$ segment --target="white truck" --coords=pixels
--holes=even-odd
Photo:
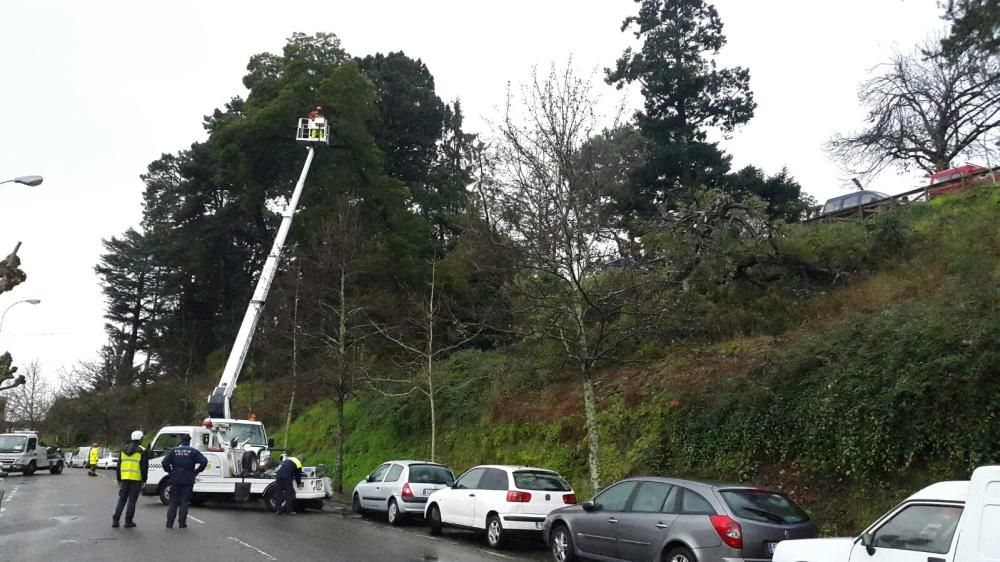
[[[971,481],[953,481],[934,484],[914,494],[874,522],[857,537],[820,539],[792,540],[778,543],[772,562],[1000,562],[1000,466],[979,467],[973,474]]]
[[[34,474],[38,470],[46,470],[53,474],[60,474],[64,467],[64,461],[55,447],[47,447],[39,441],[37,433],[32,431],[18,431],[16,432],[0,434],[0,472],[20,472],[26,476]]]
[[[282,249],[293,219],[315,152],[314,144],[329,144],[329,125],[324,121],[316,124],[307,119],[299,127],[296,140],[308,146],[306,159],[292,195],[282,214],[282,219],[217,387],[208,398],[208,416],[201,426],[169,426],[161,429],[152,443],[148,479],[143,493],[159,495],[162,503],[169,503],[170,486],[166,485],[167,476],[162,467],[162,455],[179,444],[179,434],[191,435],[191,445],[201,450],[209,461],[209,466],[195,481],[192,502],[196,503],[214,495],[242,501],[263,497],[269,510],[277,510],[274,474],[278,459],[272,459],[273,441],[267,439],[263,424],[254,420],[234,419],[231,412],[231,399],[272,282],[277,271]],[[331,482],[325,475],[325,467],[303,467],[303,484],[296,491],[296,508],[322,508],[322,501],[331,494]],[[322,128],[322,134],[311,134],[317,128]]]
[[[148,479],[142,492],[147,495],[158,495],[164,505],[169,504],[170,487],[168,483],[168,475],[162,468],[162,458],[165,453],[179,444],[181,435],[190,436],[192,446],[201,451],[209,461],[208,467],[196,479],[191,500],[194,505],[213,497],[242,501],[262,499],[269,510],[277,511],[276,484],[273,473],[277,466],[277,459],[271,457],[271,441],[267,439],[263,424],[258,421],[208,418],[201,426],[170,426],[161,428],[151,443]],[[309,508],[322,509],[323,500],[331,494],[331,482],[325,475],[325,467],[305,467],[301,486],[296,489],[295,510],[302,511]]]

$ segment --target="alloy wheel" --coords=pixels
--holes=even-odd
[[[569,549],[568,539],[564,531],[558,530],[552,540],[552,550],[554,558],[557,562],[566,562]]]

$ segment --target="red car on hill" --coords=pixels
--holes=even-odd
[[[934,173],[930,177],[930,185],[928,191],[929,199],[946,194],[960,192],[985,180],[989,169],[969,164]]]

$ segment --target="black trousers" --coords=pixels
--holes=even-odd
[[[278,507],[278,511],[281,512],[289,513],[294,511],[295,491],[293,481],[292,479],[278,478],[276,482],[277,482],[279,498]]]
[[[125,520],[127,523],[133,521],[135,510],[135,505],[141,491],[142,483],[138,481],[122,480],[119,484],[119,496],[116,508],[113,517],[114,522],[119,522],[123,509],[125,509]]]
[[[176,517],[179,524],[186,525],[188,510],[193,488],[193,484],[187,485],[171,484],[170,502],[168,509],[166,522],[167,526],[172,526]]]

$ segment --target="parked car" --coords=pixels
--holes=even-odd
[[[835,197],[826,201],[820,212],[820,216],[861,206],[886,198],[888,195],[879,192],[868,190],[859,190],[846,195]]]
[[[745,562],[770,560],[777,544],[783,540],[817,537],[817,528],[804,511],[787,496],[779,492],[751,487],[672,478],[640,477],[622,480],[600,492],[594,499],[575,506],[554,510],[545,520],[543,536],[557,562],[587,559],[640,562]]]
[[[487,542],[490,547],[502,548],[512,533],[526,533],[540,535],[547,515],[554,509],[577,503],[576,496],[568,482],[557,473],[546,469],[521,466],[485,465],[472,468],[462,475],[453,486],[435,492],[429,497],[425,517],[429,524],[431,534],[440,534],[445,526],[486,531]]]
[[[930,184],[928,190],[928,196],[933,199],[942,195],[961,192],[974,185],[987,179],[986,175],[991,170],[975,165],[969,164],[933,173],[930,177]]]
[[[367,477],[356,485],[353,494],[352,505],[355,512],[364,513],[369,511],[386,513],[388,522],[393,525],[398,525],[407,517],[415,515],[423,517],[428,497],[438,490],[449,487],[456,481],[453,472],[448,468],[440,464],[423,461],[388,461],[380,466]]]
[[[775,550],[773,562],[1000,562],[1000,535],[997,531],[1000,509],[1000,466],[979,467],[973,474],[971,481],[938,482],[917,492],[874,522],[857,537],[784,541]]]
[[[118,453],[107,450],[101,450],[102,456],[98,459],[97,467],[105,470],[116,469],[118,465]]]

